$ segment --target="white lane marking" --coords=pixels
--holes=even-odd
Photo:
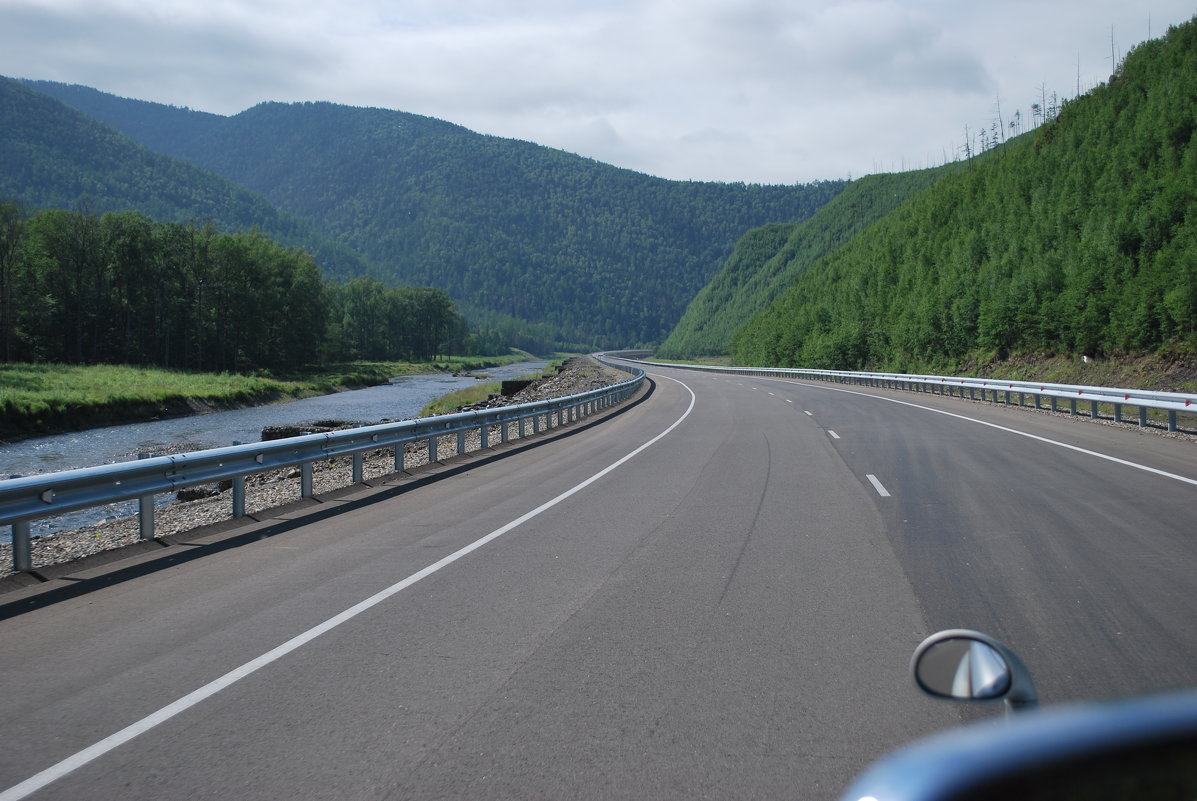
[[[362,613],[557,505],[621,466],[675,430],[690,414],[696,403],[695,393],[688,385],[667,376],[661,376],[679,384],[690,393],[690,403],[685,412],[664,431],[602,470],[543,504],[477,540],[340,613],[119,731],[0,793],[0,801],[18,801],[108,753],[176,716]]]
[[[771,392],[767,393],[771,396],[775,396],[775,393]]]
[[[890,493],[886,489],[876,477],[875,475],[867,474],[866,477],[877,492],[880,497],[890,497]]]
[[[805,415],[813,417],[813,413],[812,412],[808,410],[804,410],[804,413]]]
[[[786,402],[792,404],[793,402],[793,400],[791,399],[786,399]]]
[[[839,440],[840,436],[833,430],[828,429],[827,432],[832,439]]]
[[[939,414],[991,428],[1076,452],[1192,485],[1197,486],[1197,479],[1191,478],[1120,458],[994,423],[943,410],[901,400],[850,390],[809,384],[810,387],[836,392],[841,392],[893,403]],[[764,379],[768,380],[784,380],[782,379]]]

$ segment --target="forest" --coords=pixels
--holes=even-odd
[[[959,167],[956,163],[937,168],[910,172],[866,176],[851,183],[810,218],[800,223],[773,223],[748,231],[739,241],[720,273],[695,296],[677,325],[656,352],[665,359],[726,354],[733,333],[749,319],[760,312],[797,280],[812,263],[850,240],[918,192]]]
[[[16,203],[0,203],[0,354],[5,362],[50,362],[68,364],[126,364],[198,371],[244,373],[294,370],[330,361],[375,360],[414,361],[432,359],[447,345],[460,354],[478,346],[446,293],[435,288],[389,288],[366,276],[340,284],[327,282],[308,253],[279,245],[258,232],[219,233],[213,225],[156,221],[136,212],[111,212],[100,215],[50,209],[26,215]]]
[[[59,100],[110,132],[116,129],[151,152],[203,170],[274,204],[279,214],[360,255],[369,266],[360,272],[328,269],[319,253],[316,260],[338,281],[367,273],[391,286],[435,286],[449,293],[465,316],[487,336],[508,336],[514,343],[599,347],[661,342],[695,294],[717,272],[745,230],[771,222],[796,222],[809,217],[843,188],[843,181],[771,186],[664,180],[524,141],[482,135],[445,121],[390,110],[319,103],[264,103],[229,117],[112,96],[83,87],[29,80],[21,86]]]
[[[1197,28],[1192,21],[1130,51],[1108,83],[1067,102],[1037,128],[977,154],[839,247],[810,263],[784,293],[732,335],[729,349],[736,363],[831,368],[879,368],[900,371],[944,369],[1015,353],[1068,354],[1093,357],[1172,350],[1192,353],[1197,345]]]

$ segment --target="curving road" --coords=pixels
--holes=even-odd
[[[1047,702],[1197,684],[1197,446],[1184,441],[946,398],[654,368],[652,394],[604,422],[439,475],[370,489],[0,599],[0,698],[4,745],[0,755],[0,799],[313,798],[833,798],[866,763],[904,741],[974,715],[918,696],[906,674],[909,655],[924,635],[947,626],[985,629],[1020,651]]]

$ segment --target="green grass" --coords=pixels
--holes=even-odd
[[[441,415],[454,413],[459,407],[480,402],[487,399],[491,394],[498,393],[501,388],[501,382],[485,382],[446,394],[426,404],[420,413],[421,417]]]
[[[260,377],[223,374],[191,373],[125,366],[82,366],[47,364],[20,364],[0,363],[0,403],[9,406],[41,403],[58,406],[134,401],[153,402],[180,395],[204,399],[236,397],[241,395],[284,390],[287,383]]]

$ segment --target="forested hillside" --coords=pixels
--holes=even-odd
[[[1108,83],[1064,105],[1055,119],[972,160],[965,168],[946,176],[810,268],[781,297],[732,336],[732,355],[739,363],[844,368],[868,366],[893,369],[952,368],[969,358],[1016,353],[1117,354],[1175,348],[1192,352],[1197,343],[1197,25],[1190,22],[1132,50]]]
[[[792,224],[770,224],[748,232],[738,243],[721,272],[701,290],[687,308],[678,324],[656,353],[664,358],[687,358],[727,353],[731,336],[745,321],[764,309],[817,260],[848,241],[913,195],[947,173],[959,168],[955,163],[940,168],[903,173],[866,176],[847,185],[843,191],[805,222]]]
[[[0,78],[0,200],[15,200],[28,209],[67,209],[94,213],[133,210],[165,222],[210,222],[226,232],[255,228],[287,244],[304,248],[318,259],[328,274],[352,276],[368,271],[367,262],[350,249],[315,233],[307,223],[279,211],[268,200],[204,169],[154,151],[73,108],[6,78]]]
[[[371,259],[387,282],[436,286],[448,291],[474,321],[512,331],[533,331],[541,340],[611,347],[662,341],[696,292],[717,272],[744,231],[766,223],[805,220],[843,188],[840,181],[801,186],[769,186],[667,181],[525,142],[480,135],[446,122],[390,110],[346,107],[325,103],[263,104],[229,118],[112,97],[86,89],[37,82],[30,85],[84,109],[164,153],[188,159],[254,191]]]

